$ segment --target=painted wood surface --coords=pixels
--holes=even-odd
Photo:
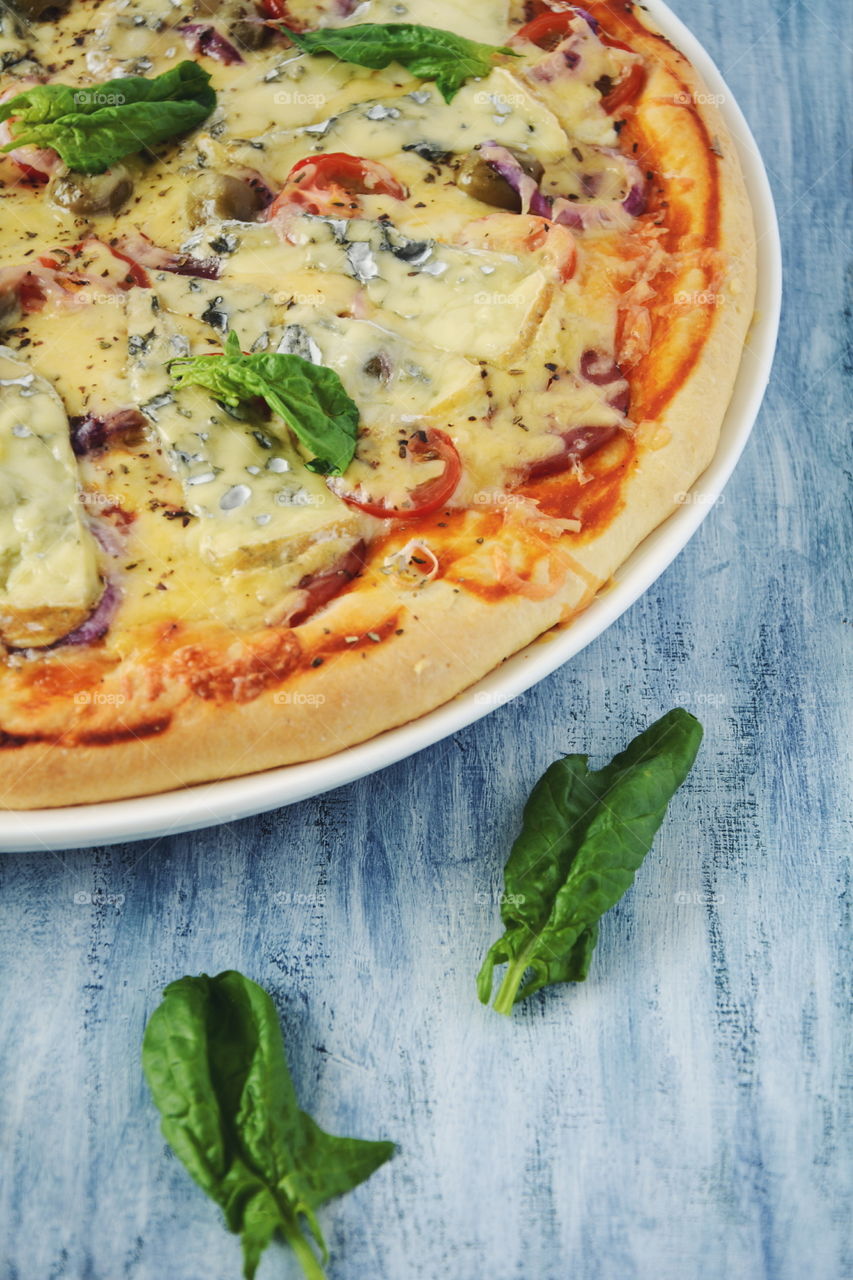
[[[365,781],[283,811],[197,834],[81,852],[0,857],[2,1199],[0,1203],[0,1274],[8,1280],[237,1280],[240,1249],[165,1147],[137,1065],[142,1029],[164,983],[181,974],[238,967],[275,993],[301,1101],[330,1130],[397,1140],[400,1154],[359,1191],[323,1211],[336,1280],[804,1280],[833,1280],[853,1274],[850,1233],[849,928],[849,626],[844,600],[850,553],[845,469],[851,410],[844,361],[844,276],[850,269],[851,20],[843,5],[702,0],[675,6],[716,58],[755,130],[775,190],[786,248],[787,308],[773,385],[736,478],[691,545],[639,604],[561,672],[457,737]],[[705,748],[633,890],[607,918],[588,983],[537,997],[509,1022],[477,1005],[473,977],[497,926],[500,873],[529,786],[562,750],[591,750],[597,763],[672,704],[690,706],[706,723]],[[261,1280],[296,1276],[294,1260],[276,1245],[261,1265]]]

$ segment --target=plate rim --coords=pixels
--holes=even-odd
[[[719,107],[739,154],[756,227],[758,247],[758,276],[755,312],[714,458],[688,492],[702,492],[702,503],[684,503],[640,543],[615,574],[613,582],[566,630],[535,641],[448,702],[413,721],[324,758],[144,796],[77,806],[0,811],[0,852],[53,852],[170,836],[240,820],[326,793],[401,761],[472,724],[517,697],[564,665],[608,628],[643,595],[676,558],[717,503],[751,435],[771,374],[779,327],[782,293],[782,255],[778,221],[768,176],[757,143],[739,105],[708,51],[663,0],[646,0],[651,18],[697,68],[709,89],[723,95]]]

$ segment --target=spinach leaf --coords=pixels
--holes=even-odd
[[[76,87],[59,84],[38,84],[0,104],[0,122],[11,118],[10,129],[11,142],[1,149],[7,151],[26,145],[55,149],[71,171],[97,175],[126,156],[170,139],[202,123],[216,106],[216,94],[209,84],[210,76],[197,63],[187,60],[155,78],[129,77]]]
[[[198,385],[206,388],[227,405],[234,407],[255,397],[262,397],[272,411],[285,420],[301,443],[316,456],[306,464],[309,469],[322,474],[341,475],[351,462],[356,444],[359,410],[346,391],[338,375],[330,369],[290,353],[265,353],[243,354],[236,333],[228,334],[224,354],[177,358],[170,363],[170,372],[177,386]]]
[[[242,1237],[245,1280],[252,1280],[262,1253],[278,1230],[290,1242],[308,1280],[322,1280],[323,1270],[303,1228],[302,1219],[326,1261],[328,1254],[315,1212],[322,1203],[357,1186],[394,1154],[394,1144],[331,1136],[299,1109],[286,1061],[280,1027],[273,1002],[262,988],[232,969],[215,976],[185,977],[169,985],[146,1027],[142,1053],[143,1070],[162,1119],[162,1133],[195,1181],[222,1208],[228,1228]]]
[[[513,846],[505,870],[501,913],[506,932],[488,951],[477,980],[479,998],[486,1004],[491,999],[494,966],[505,963],[509,965],[493,1006],[508,1015],[515,1003],[550,983],[585,980],[597,938],[598,921],[627,891],[666,813],[668,803],[691,769],[702,739],[702,725],[684,709],[674,709],[655,722],[600,771],[589,771],[587,755],[570,755],[552,764],[535,786],[524,809],[522,829]],[[529,969],[533,976],[523,982]]]
[[[474,42],[444,29],[409,23],[366,23],[343,28],[327,28],[304,32],[283,28],[295,45],[308,54],[329,53],[343,61],[374,69],[381,69],[396,61],[420,78],[435,81],[445,100],[449,103],[467,78],[487,76],[492,68],[493,54],[500,53],[517,56],[512,49]]]

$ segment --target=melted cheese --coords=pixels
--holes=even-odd
[[[585,350],[612,351],[620,275],[604,232],[581,243],[576,278],[562,281],[560,254],[531,241],[529,219],[496,212],[455,185],[458,159],[488,141],[526,152],[545,166],[543,190],[583,200],[591,185],[618,204],[625,172],[606,150],[618,142],[594,81],[618,75],[625,55],[600,45],[579,18],[577,40],[584,60],[573,74],[551,74],[541,50],[517,45],[521,58],[499,58],[488,77],[465,84],[452,102],[396,64],[375,73],[325,57],[309,58],[276,39],[230,66],[199,56],[217,91],[218,106],[201,129],[158,149],[158,158],[128,157],[134,192],[118,214],[76,215],[53,204],[43,188],[23,186],[13,158],[0,157],[0,273],[0,320],[9,346],[25,355],[39,390],[37,439],[51,420],[51,465],[38,471],[42,497],[24,495],[24,479],[37,468],[16,435],[0,473],[7,497],[0,552],[21,571],[6,576],[5,598],[25,610],[47,600],[89,610],[101,590],[96,553],[77,497],[78,473],[67,443],[67,414],[104,416],[119,407],[141,406],[149,424],[147,440],[83,460],[84,484],[133,518],[108,566],[123,598],[107,642],[124,653],[137,629],[169,613],[249,627],[282,618],[305,576],[325,571],[357,542],[375,535],[381,525],[338,499],[310,470],[286,424],[275,418],[233,419],[201,388],[173,389],[165,364],[175,355],[217,350],[232,327],[246,350],[292,350],[334,368],[360,409],[365,453],[347,481],[403,496],[413,480],[399,443],[417,426],[435,426],[453,436],[464,466],[455,504],[492,502],[532,463],[558,450],[557,429],[620,421],[604,390],[578,376]],[[191,55],[176,25],[183,20],[211,22],[226,36],[232,19],[251,16],[247,0],[75,0],[65,16],[24,30],[5,16],[0,33],[1,92],[34,75],[74,84],[129,74],[155,75]],[[195,179],[212,171],[260,178],[276,191],[298,159],[339,150],[380,162],[408,189],[407,199],[363,195],[360,216],[342,219],[304,215],[247,223],[225,220],[199,226],[192,202]],[[3,300],[12,275],[53,249],[141,233],[163,249],[221,260],[219,280],[149,270],[149,289],[116,282],[114,261],[75,258],[74,299],[60,280],[39,309],[18,316]],[[492,0],[367,0],[344,21],[410,21],[445,27],[477,40],[502,45],[509,35],[507,5]],[[290,11],[307,25],[340,24],[317,0],[293,0]],[[14,522],[64,529],[43,555]],[[425,463],[417,473],[418,484],[440,471],[441,463]]]

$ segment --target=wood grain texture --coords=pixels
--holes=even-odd
[[[61,854],[3,856],[0,913],[3,1186],[0,1201],[0,1275],[15,1280],[237,1280],[239,1247],[164,1147],[137,1063],[143,1025],[169,979],[236,966],[272,990],[279,1007],[301,1101],[330,1130],[397,1140],[400,1154],[363,1187],[322,1212],[338,1280],[803,1280],[833,1280],[853,1274],[851,1215],[849,859],[850,630],[844,597],[849,571],[849,364],[845,382],[845,267],[850,272],[849,95],[853,30],[842,6],[703,1],[675,6],[716,58],[756,133],[775,191],[786,249],[787,303],[775,376],[753,439],[728,490],[691,545],[640,603],[560,673],[453,739],[363,782],[274,814],[168,840]],[[692,708],[706,724],[705,747],[632,891],[606,919],[588,983],[537,997],[509,1022],[477,1005],[473,977],[497,926],[501,869],[529,786],[561,750],[591,750],[597,764],[674,703]],[[274,1247],[261,1266],[261,1280],[297,1275],[284,1248]]]

